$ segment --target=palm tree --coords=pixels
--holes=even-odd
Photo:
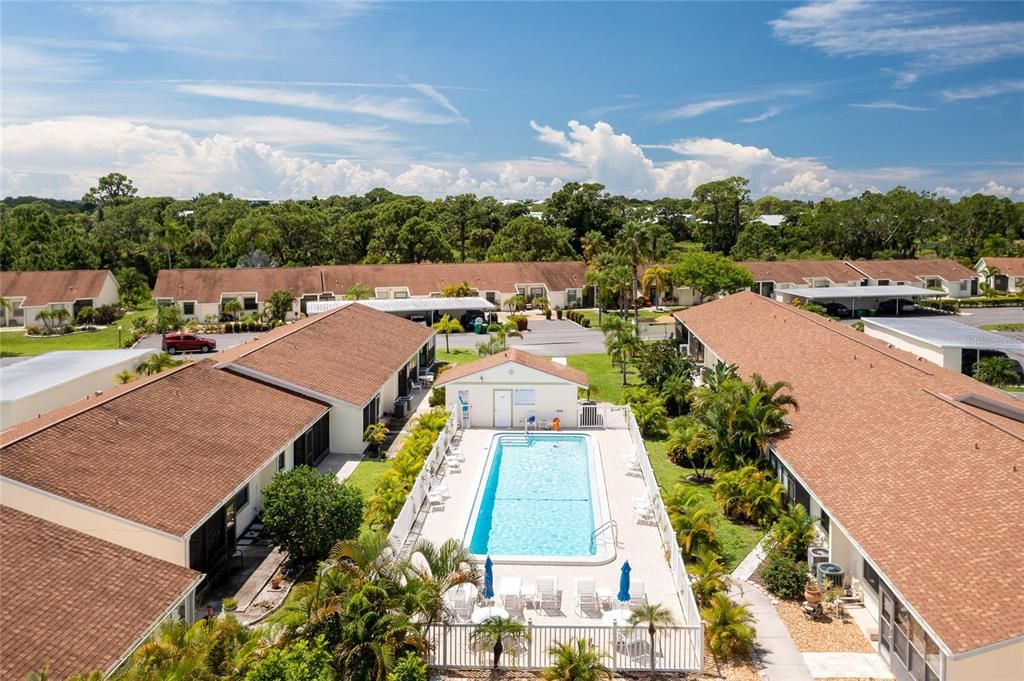
[[[352,592],[337,621],[340,627],[340,635],[336,650],[345,678],[359,678],[385,681],[400,657],[408,652],[425,653],[428,648],[428,644],[422,633],[407,613],[393,606],[392,596],[393,584],[385,580],[374,580],[363,584]]]
[[[601,298],[610,297],[617,299],[621,314],[625,315],[627,307],[624,303],[625,296],[631,290],[633,273],[629,265],[618,256],[610,252],[603,252],[592,260],[586,274],[586,284],[597,286]],[[597,305],[601,306],[599,300]]]
[[[548,648],[548,653],[553,659],[553,664],[541,672],[541,677],[547,681],[596,681],[600,679],[612,679],[611,670],[603,663],[607,656],[596,649],[587,641],[583,639],[574,639],[567,643],[556,643]]]
[[[183,360],[176,360],[166,353],[157,353],[149,357],[137,366],[136,371],[137,374],[150,376],[158,374],[165,370],[182,364]]]
[[[461,585],[470,584],[480,588],[482,576],[474,561],[472,551],[456,539],[449,539],[438,545],[422,538],[414,547],[409,557],[402,566],[405,571],[407,592],[413,596],[407,599],[408,604],[419,616],[418,620],[430,625],[440,619],[447,619],[449,615],[444,597],[452,590]]]
[[[446,313],[438,322],[434,323],[432,328],[436,331],[444,334],[446,342],[446,352],[450,352],[449,333],[462,333],[464,330],[460,322]]]
[[[345,297],[348,300],[361,300],[370,298],[373,294],[373,291],[368,287],[359,282],[355,282],[347,291]]]
[[[622,375],[622,386],[627,385],[627,367],[629,358],[635,353],[642,343],[632,330],[630,321],[612,316],[608,316],[601,327],[605,337],[605,347],[613,362],[620,364]]]
[[[673,626],[676,622],[670,611],[660,604],[646,603],[635,608],[629,618],[629,624],[634,628],[646,624],[650,640],[650,651],[651,670],[654,671],[656,662],[656,656],[655,639],[658,627],[665,626]]]
[[[786,511],[780,515],[772,527],[772,540],[777,548],[794,560],[802,560],[815,538],[814,519],[810,517],[802,504],[796,504],[790,506]]]
[[[973,377],[977,380],[992,386],[997,387],[1018,384],[1021,379],[1017,372],[1016,362],[1008,358],[1002,357],[989,357],[978,360],[974,366]]]
[[[363,434],[363,440],[368,444],[375,455],[379,455],[381,448],[388,438],[390,434],[390,429],[383,423],[378,422],[368,425]]]
[[[727,578],[723,564],[717,555],[709,551],[702,551],[695,555],[696,560],[687,565],[687,571],[691,578],[691,589],[699,606],[704,607],[709,605],[714,595],[725,591]]]
[[[237,315],[242,312],[243,308],[241,301],[236,298],[231,298],[222,302],[222,310],[223,314],[228,315],[237,320]]]
[[[126,384],[131,381],[134,377],[133,373],[126,369],[125,369],[115,375],[115,379],[121,384]]]
[[[493,656],[493,669],[497,670],[503,652],[507,643],[516,645],[529,641],[529,631],[525,625],[507,617],[492,617],[483,621],[472,633],[470,639],[473,644],[492,648]]]
[[[508,297],[504,302],[505,307],[508,309],[509,313],[515,313],[524,309],[527,302],[526,298],[523,295],[518,294]]]
[[[645,291],[649,290],[652,286],[655,288],[658,304],[663,304],[663,294],[666,289],[671,290],[672,284],[672,273],[670,269],[659,265],[654,265],[647,268],[642,279],[642,284]]]
[[[673,527],[676,531],[680,547],[686,556],[691,556],[703,551],[718,551],[720,547],[712,522],[714,516],[711,508],[705,507],[699,507],[682,514],[678,515]]]
[[[711,604],[700,611],[706,625],[706,634],[709,648],[714,655],[727,658],[748,652],[753,644],[755,631],[752,625],[753,617],[746,605],[735,603],[723,594],[717,594],[712,599]]]
[[[679,458],[683,458],[694,471],[693,482],[701,483],[710,482],[713,478],[708,474],[711,464],[712,458],[710,450],[714,442],[709,436],[709,432],[697,416],[675,418],[670,425],[670,434],[667,444],[667,451],[677,458],[673,460],[678,463]]]

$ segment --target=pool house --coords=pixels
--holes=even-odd
[[[518,350],[454,367],[441,374],[437,383],[446,386],[447,399],[470,404],[469,418],[455,408],[391,532],[391,540],[406,548],[421,538],[437,543],[454,538],[470,548],[482,569],[490,558],[492,590],[458,589],[448,602],[456,621],[431,627],[431,665],[444,668],[490,667],[491,655],[471,643],[474,629],[491,616],[511,617],[528,625],[529,641],[503,654],[502,666],[519,669],[540,669],[550,664],[548,649],[553,643],[586,638],[602,651],[612,669],[679,673],[703,670],[703,629],[680,552],[635,422],[628,407],[589,405],[601,414],[592,428],[579,428],[577,390],[587,386],[585,374]],[[646,603],[658,603],[670,612],[675,624],[659,628],[653,650],[645,627],[632,628],[628,621],[633,610]],[[494,420],[494,399],[480,401],[479,391],[510,390],[510,418]],[[532,391],[532,404],[514,404],[522,391]]]

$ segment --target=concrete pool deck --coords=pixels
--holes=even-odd
[[[566,433],[586,433],[596,441],[604,473],[604,481],[611,518],[618,524],[618,540],[615,559],[603,565],[561,565],[548,563],[539,555],[533,564],[495,565],[494,572],[495,591],[499,593],[503,578],[519,578],[524,587],[534,586],[540,577],[557,577],[561,598],[560,612],[545,612],[526,607],[523,618],[537,624],[580,625],[599,625],[605,623],[601,615],[588,615],[578,612],[576,606],[576,578],[593,578],[598,590],[608,590],[613,600],[618,590],[620,569],[624,561],[630,561],[632,582],[642,581],[649,602],[662,604],[674,615],[677,624],[697,624],[685,620],[682,604],[678,595],[657,526],[637,523],[633,511],[633,497],[645,496],[646,488],[642,478],[627,474],[625,460],[633,449],[627,429],[609,429],[605,430],[562,431]],[[466,459],[460,472],[444,472],[442,480],[448,487],[451,495],[442,508],[423,510],[417,520],[412,533],[437,544],[451,538],[463,541],[474,504],[493,435],[502,431],[486,429],[470,429],[463,432],[459,450]]]

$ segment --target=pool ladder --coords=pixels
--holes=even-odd
[[[618,541],[617,537],[618,533],[618,528],[616,520],[608,520],[593,531],[591,535],[590,546],[592,550],[596,551],[596,544],[598,536],[608,531],[612,533],[613,546],[617,556],[617,547]]]

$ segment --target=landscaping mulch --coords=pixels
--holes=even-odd
[[[853,619],[843,621],[831,618],[820,621],[809,620],[803,615],[801,603],[789,601],[780,601],[775,604],[776,609],[791,635],[800,652],[848,652],[869,653],[875,651]]]

